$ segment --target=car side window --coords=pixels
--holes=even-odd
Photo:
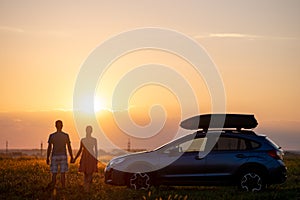
[[[246,140],[241,138],[225,137],[220,137],[218,141],[214,147],[213,150],[215,151],[219,151],[236,150],[245,150],[250,148],[247,148],[247,144]]]
[[[204,151],[207,139],[208,138],[198,138],[182,143],[179,145],[180,149],[182,149],[182,152],[195,152]]]
[[[195,152],[204,151],[207,139],[208,138],[196,138],[196,139],[185,141],[181,143],[179,143],[175,145],[171,146],[164,151],[164,153],[170,154],[168,153],[173,153],[178,152],[176,153],[191,152]]]
[[[248,141],[250,142],[249,148],[247,149],[255,149],[261,146],[260,145],[260,144],[256,142],[252,141]]]

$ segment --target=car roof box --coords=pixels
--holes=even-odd
[[[193,130],[204,129],[202,130],[215,129],[228,129],[233,128],[240,129],[244,128],[245,129],[250,129],[254,128],[258,125],[257,121],[254,116],[255,115],[249,114],[203,114],[205,115],[200,115],[194,116],[185,120],[181,122],[180,126],[185,129]]]

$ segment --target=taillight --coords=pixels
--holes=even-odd
[[[268,155],[273,158],[276,159],[284,160],[283,159],[283,151],[281,150],[270,150],[269,152],[268,150]]]

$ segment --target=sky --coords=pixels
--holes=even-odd
[[[143,0],[133,1],[20,1],[0,0],[0,90],[1,94],[0,109],[0,148],[5,148],[5,142],[9,140],[10,148],[38,148],[42,140],[45,144],[49,133],[55,131],[53,124],[56,119],[65,119],[64,130],[70,133],[71,138],[74,142],[74,148],[78,148],[79,139],[85,135],[82,127],[76,129],[72,113],[74,89],[78,75],[88,57],[99,45],[115,35],[138,28],[155,27],[177,31],[191,38],[204,48],[217,68],[222,80],[226,97],[226,112],[235,113],[254,113],[259,123],[257,132],[263,132],[286,149],[300,150],[299,146],[300,138],[298,128],[300,120],[300,92],[299,88],[300,60],[300,2],[296,0],[278,1],[253,0],[239,1],[147,1]],[[212,106],[209,87],[205,83],[205,77],[200,77],[190,69],[192,65],[179,57],[164,51],[145,50],[130,53],[121,57],[113,63],[99,82],[96,93],[96,110],[114,111],[112,106],[114,86],[119,83],[127,72],[142,64],[157,63],[170,66],[192,85],[196,98],[200,100],[198,113],[210,113]],[[121,108],[122,112],[130,110],[131,116],[135,123],[141,126],[161,120],[161,116],[155,113],[150,116],[149,109],[155,104],[165,105],[165,112],[168,113],[164,130],[155,139],[152,148],[173,138],[174,134],[169,134],[180,121],[180,99],[169,90],[159,85],[148,85],[135,90],[130,98],[128,107]],[[101,117],[102,129],[108,130],[108,137],[118,146],[126,147],[127,143],[126,137],[118,139],[119,130],[109,117],[105,117]],[[148,141],[132,140],[143,147]],[[166,79],[170,80],[171,76],[166,75]]]

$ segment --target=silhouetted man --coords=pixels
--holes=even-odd
[[[66,146],[68,147],[68,151],[72,161],[73,159],[72,149],[71,146],[69,136],[67,133],[62,132],[62,130],[63,124],[61,120],[56,120],[55,124],[57,131],[54,133],[50,134],[48,141],[47,156],[46,162],[47,162],[48,166],[50,162],[50,170],[52,174],[52,179],[50,187],[54,187],[56,183],[56,177],[58,172],[58,168],[59,168],[61,176],[61,184],[64,189],[65,185],[65,174],[68,170],[68,162],[67,157]],[[50,160],[50,153],[51,155],[51,163]]]

